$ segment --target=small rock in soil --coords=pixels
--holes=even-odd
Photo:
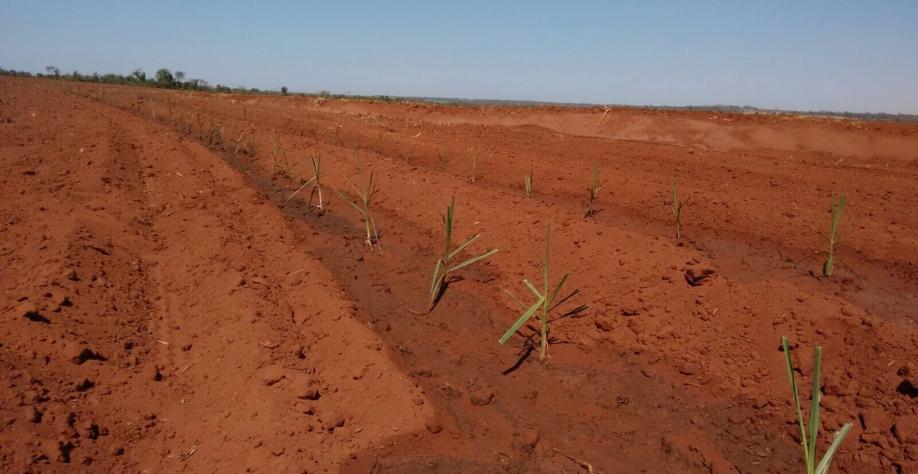
[[[445,396],[452,398],[458,397],[462,395],[461,391],[449,383],[445,383],[440,389]]]
[[[905,450],[907,458],[914,461],[918,461],[918,445],[908,445]],[[914,466],[913,465],[913,470],[903,469],[899,472],[915,472],[914,469],[918,469],[918,462],[916,462]]]
[[[55,308],[54,311],[56,312],[60,311],[63,307],[67,307],[72,306],[72,302],[69,297],[64,293],[57,290],[53,290],[47,294],[47,297],[51,299],[51,307]]]
[[[162,373],[163,367],[157,364],[151,364],[146,366],[145,370],[148,379],[151,379],[158,382],[163,380],[164,377]]]
[[[894,431],[898,440],[905,444],[918,445],[918,415],[901,416],[895,421]]]
[[[268,386],[272,386],[282,380],[285,376],[283,368],[277,365],[272,364],[262,369],[261,378],[264,384]]]
[[[640,314],[640,305],[636,302],[631,302],[622,305],[621,310],[622,314],[626,316],[636,316]]]
[[[50,459],[54,459],[65,464],[70,462],[70,455],[75,446],[72,442],[62,439],[57,440],[52,440],[47,443],[45,448],[46,454]]]
[[[75,384],[76,391],[81,392],[89,390],[95,386],[94,382],[87,378],[84,378],[83,380]]]
[[[480,406],[488,406],[493,400],[494,396],[494,392],[490,390],[486,389],[480,389],[470,394],[470,400],[473,405]]]
[[[865,433],[884,433],[889,431],[893,424],[893,420],[888,416],[884,409],[877,408],[869,408],[860,412],[859,416],[863,425]]]
[[[908,396],[912,398],[918,397],[918,387],[911,381],[907,380],[903,380],[897,387],[897,392]]]
[[[191,350],[193,346],[193,342],[191,338],[187,336],[178,336],[175,341],[175,345],[183,351],[187,352]]]
[[[614,326],[610,318],[600,317],[594,321],[595,326],[599,329],[604,332],[609,332],[613,330]]]
[[[29,422],[37,424],[42,422],[43,414],[36,406],[30,406],[25,408],[25,417]]]
[[[680,364],[678,368],[680,374],[684,375],[689,376],[693,375],[699,371],[699,365],[689,362],[685,362]]]
[[[40,314],[39,310],[35,304],[28,302],[24,302],[16,308],[15,313],[17,316],[24,317],[29,320],[35,322],[50,323],[50,320]]]
[[[80,344],[72,343],[65,346],[64,351],[64,357],[69,361],[75,364],[80,365],[90,360],[96,360],[103,361],[107,359],[102,355],[90,348]]]
[[[522,445],[525,450],[530,451],[536,447],[540,440],[541,433],[539,429],[535,428],[533,429],[528,429],[524,430],[521,437]]]
[[[320,394],[315,381],[311,376],[301,376],[293,380],[293,388],[295,396],[301,399],[312,400],[316,400],[320,398]]]
[[[325,419],[327,425],[326,428],[330,432],[345,425],[345,419],[343,415],[337,412],[333,412],[328,415],[326,421]]]
[[[425,424],[426,429],[432,434],[436,434],[442,431],[443,427],[441,422],[435,418],[431,418],[426,421]]]
[[[688,284],[692,286],[698,286],[712,281],[715,274],[714,270],[707,267],[699,266],[697,267],[689,267],[685,272],[685,278]]]
[[[92,422],[86,422],[82,428],[81,433],[83,436],[89,439],[93,439],[93,440],[98,438],[100,434],[100,430],[97,424]]]

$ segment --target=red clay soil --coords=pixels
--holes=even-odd
[[[833,473],[918,472],[918,298],[918,125],[790,116],[588,108],[481,107],[205,94],[3,77],[0,81],[0,315],[0,470],[7,472],[662,472],[803,472],[802,451],[779,339],[790,337],[803,395],[808,399],[814,347],[823,346],[821,452],[845,421],[854,425],[833,463]],[[552,277],[570,272],[568,286],[582,291],[557,312],[587,303],[587,312],[552,322],[546,363],[532,351],[533,322],[502,347],[497,340],[521,311],[507,291],[524,298],[523,278],[540,282],[546,224],[552,223]],[[457,273],[432,312],[426,311],[430,277],[443,241],[441,214],[456,196],[455,239],[481,232],[470,252],[498,247],[497,255]],[[372,168],[378,191],[371,206],[382,250],[367,249],[359,213],[332,191],[360,173]],[[820,278],[832,194],[847,194],[836,273]],[[312,172],[309,157],[321,157],[327,212],[321,216],[306,192],[287,198]],[[686,199],[681,242],[674,240],[672,212],[665,205],[672,182]],[[582,218],[593,164],[601,168],[597,215]],[[533,196],[523,196],[523,175],[533,172]]]

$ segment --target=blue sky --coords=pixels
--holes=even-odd
[[[918,113],[918,1],[625,1],[621,2],[575,1],[351,1],[324,2],[268,1],[40,1],[0,0],[0,66],[37,72],[52,64],[64,71],[128,73],[139,66],[149,73],[162,66],[224,85],[309,91],[328,90],[341,93],[538,100],[646,105],[694,105],[727,104],[807,110]]]

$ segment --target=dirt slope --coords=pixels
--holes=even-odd
[[[314,236],[294,233],[281,213],[250,188],[228,166],[214,166],[212,153],[161,128],[122,113],[87,106],[82,100],[53,95],[30,84],[4,93],[4,105],[11,101],[19,114],[4,128],[3,265],[3,324],[2,359],[9,382],[3,393],[2,469],[7,470],[71,470],[63,461],[100,470],[172,472],[183,469],[333,470],[340,461],[399,432],[421,429],[432,412],[422,395],[381,351],[383,341],[353,318],[353,308],[320,263],[302,250]]]
[[[0,83],[0,158],[4,164],[2,206],[0,361],[10,375],[1,395],[0,468],[17,471],[65,471],[82,462],[91,470],[322,472],[497,472],[581,472],[587,462],[600,472],[788,472],[799,468],[800,453],[778,338],[788,335],[807,387],[813,346],[824,347],[823,443],[847,420],[855,425],[835,463],[835,472],[908,472],[916,467],[915,319],[918,312],[917,170],[914,125],[624,110],[590,110],[454,107],[199,94],[3,78]],[[522,336],[501,347],[496,340],[520,310],[504,290],[525,296],[520,279],[539,280],[545,225],[553,223],[553,279],[568,271],[587,313],[553,322],[548,364],[540,364]],[[453,194],[458,202],[456,234],[483,233],[475,248],[498,247],[497,255],[463,272],[430,315],[424,309],[433,264],[442,244],[440,214]],[[358,213],[329,189],[360,173],[372,167],[378,188],[374,209],[382,251],[366,249]],[[848,194],[840,251],[844,264],[832,279],[816,279],[831,194]],[[321,156],[329,211],[320,217],[305,193],[287,198],[310,173],[307,157]],[[691,203],[686,209],[683,242],[675,243],[665,198],[672,180]],[[598,161],[603,185],[594,219],[581,218],[590,171]],[[522,176],[533,170],[534,198],[522,194]],[[210,121],[223,133],[222,145],[212,144]],[[272,157],[273,142],[280,143],[279,164]],[[695,286],[686,277],[711,274]]]

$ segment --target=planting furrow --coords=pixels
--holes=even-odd
[[[650,470],[660,467],[660,445],[666,462],[755,470],[794,459],[787,428],[786,387],[776,341],[784,334],[804,347],[823,346],[832,359],[826,374],[827,430],[838,429],[870,407],[902,417],[908,414],[901,364],[913,345],[906,330],[915,304],[910,260],[893,264],[887,233],[862,236],[884,225],[872,212],[887,213],[891,207],[869,191],[847,192],[859,170],[832,168],[810,190],[799,177],[777,181],[789,169],[797,176],[827,164],[814,154],[791,163],[774,153],[739,154],[738,164],[717,164],[727,153],[686,151],[681,147],[559,136],[539,129],[440,125],[415,121],[298,110],[297,102],[247,100],[241,104],[222,96],[187,98],[184,117],[197,108],[223,130],[236,130],[209,142],[216,154],[245,177],[246,185],[284,211],[298,253],[318,261],[353,303],[356,317],[378,332],[393,359],[427,394],[438,416],[424,433],[399,434],[358,455],[349,467],[416,470],[434,463],[468,466],[502,464],[513,469],[555,471],[575,463],[567,455],[613,470],[631,462]],[[512,349],[500,348],[496,341],[523,308],[503,292],[549,266],[538,259],[545,224],[553,224],[551,267],[571,270],[570,280],[591,308],[581,316],[527,325],[528,318],[505,340]],[[431,312],[430,262],[449,262],[441,254],[441,221],[436,217],[454,194],[460,203],[458,229],[482,235],[481,243],[502,249],[483,264],[466,268]],[[807,254],[822,249],[829,218],[822,210],[822,195],[838,186],[838,179],[851,199],[839,227],[842,243],[831,247],[859,276],[846,276],[841,266],[831,279],[817,280],[805,270],[820,267],[821,257],[807,262]],[[837,466],[857,466],[878,449],[867,437],[851,436],[859,441],[838,451]],[[583,219],[590,165],[598,149],[606,193],[590,192],[587,219]],[[311,205],[310,178],[321,174],[314,157],[322,159],[322,183],[333,196],[318,209]],[[532,347],[549,326],[547,366],[518,357]],[[476,159],[484,149],[457,150],[452,143],[481,139],[501,158]],[[155,111],[157,122],[205,140],[203,127],[189,133],[187,125]],[[664,203],[673,177],[680,185],[672,200],[692,204],[669,215]],[[348,197],[336,194],[348,184],[341,176],[371,176]],[[637,151],[640,158],[608,159],[610,151]],[[756,193],[732,190],[729,183],[741,177]],[[903,456],[903,447],[893,446],[882,454],[889,459]],[[530,288],[543,305],[550,291]],[[900,186],[900,174],[876,179]],[[673,238],[674,217],[680,224],[681,243]],[[907,229],[914,220],[906,215],[900,225]],[[544,282],[564,281],[545,272]],[[624,452],[620,459],[608,459],[608,452]],[[856,344],[851,334],[874,344]],[[895,244],[908,250],[910,239]],[[887,202],[903,199],[897,191]]]
[[[494,341],[503,330],[500,314],[506,311],[500,293],[489,284],[497,278],[488,271],[470,268],[471,278],[455,285],[433,314],[425,315],[429,281],[419,273],[436,256],[427,250],[435,237],[387,206],[377,218],[386,225],[380,237],[383,252],[369,250],[360,230],[363,225],[353,214],[345,214],[340,201],[319,217],[304,199],[288,199],[290,186],[228,151],[218,154],[241,174],[251,186],[285,211],[296,234],[311,236],[300,250],[321,260],[355,304],[357,317],[375,329],[405,372],[411,374],[441,416],[428,425],[429,437],[401,436],[358,457],[352,467],[373,465],[378,462],[383,466],[419,466],[436,459],[447,460],[459,453],[470,462],[489,464],[497,462],[523,469],[551,470],[568,462],[549,448],[602,460],[609,451],[629,453],[614,462],[653,469],[661,460],[641,454],[680,430],[700,435],[706,430],[733,432],[738,438],[745,427],[732,427],[723,419],[694,419],[658,412],[657,405],[674,403],[671,395],[661,396],[667,389],[651,381],[635,386],[628,380],[641,376],[641,367],[618,353],[597,348],[568,350],[549,367],[518,365],[521,356],[528,357],[529,348],[518,352],[502,350]],[[684,413],[709,411],[711,401],[688,386],[684,395],[675,397]],[[723,456],[723,463],[741,463],[742,451],[713,444],[706,449],[707,457]],[[691,462],[691,449],[675,449],[673,462]],[[570,400],[571,410],[558,413],[549,408],[557,400]],[[603,354],[601,367],[586,360],[587,353],[592,357]],[[538,444],[544,452],[533,459],[526,456]],[[448,436],[454,439],[446,446],[437,436]],[[591,407],[590,400],[602,400]],[[522,405],[530,410],[515,410]]]

